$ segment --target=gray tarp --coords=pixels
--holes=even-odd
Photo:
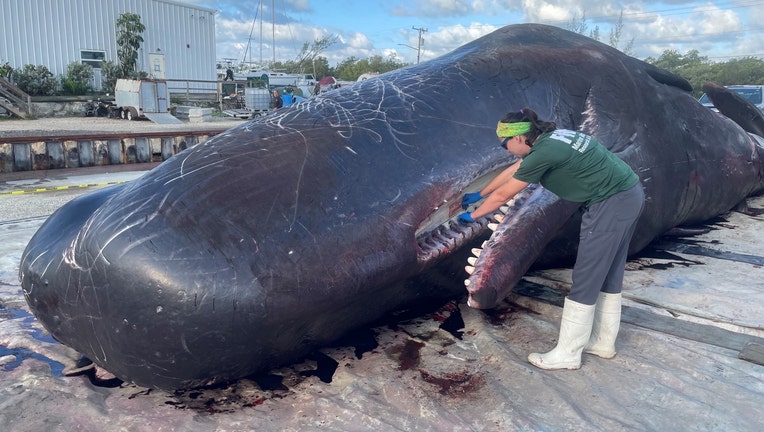
[[[357,358],[352,347],[324,349],[322,353],[339,362],[329,384],[310,373],[318,367],[315,359],[271,372],[284,378],[263,388],[247,378],[222,389],[203,389],[170,394],[124,384],[116,388],[96,387],[85,376],[63,377],[60,369],[73,366],[77,354],[49,338],[29,313],[18,283],[18,263],[25,244],[44,219],[39,217],[82,191],[76,191],[0,196],[0,396],[0,423],[6,431],[109,430],[144,431],[195,430],[211,431],[278,430],[388,431],[627,430],[759,431],[764,427],[764,367],[738,358],[739,349],[714,345],[714,330],[758,336],[764,334],[764,268],[737,258],[748,255],[761,260],[762,218],[731,213],[710,232],[694,239],[697,244],[734,255],[711,257],[680,252],[661,258],[641,258],[629,261],[624,288],[625,305],[617,356],[609,361],[585,354],[580,371],[540,371],[525,361],[529,352],[550,349],[556,340],[561,309],[531,296],[513,295],[497,313],[488,314],[467,308],[462,300],[445,306],[441,311],[404,322],[396,328],[374,328],[379,346]],[[570,270],[562,269],[529,274],[526,281],[552,288],[544,297],[557,301],[569,284]],[[465,323],[460,333],[444,331],[439,325],[458,308]],[[47,179],[45,184],[108,183],[110,179]],[[39,185],[1,182],[0,192]],[[654,329],[653,322],[684,327],[685,337],[671,327]],[[764,208],[764,197],[751,200],[753,207]]]

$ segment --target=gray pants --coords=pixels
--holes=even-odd
[[[636,227],[637,221],[644,206],[644,194],[641,182],[634,186],[588,208],[583,215],[582,219],[578,252],[572,275],[573,284],[568,298],[579,303],[590,305],[595,304],[600,291],[613,294],[621,292],[623,279],[630,241]]]

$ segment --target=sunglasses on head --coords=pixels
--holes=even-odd
[[[514,137],[505,137],[501,143],[500,145],[503,149],[507,150],[507,145],[509,140],[513,138]]]

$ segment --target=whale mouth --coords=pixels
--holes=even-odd
[[[427,263],[449,254],[477,238],[484,233],[488,225],[488,220],[485,216],[473,224],[467,225],[461,225],[455,220],[449,220],[433,229],[417,237],[417,259],[419,263]]]
[[[500,223],[512,209],[520,205],[532,192],[534,188],[530,187],[522,191],[514,198],[495,212],[479,219],[473,224],[464,225],[457,223],[457,218],[462,212],[474,210],[483,200],[472,205],[465,210],[461,207],[462,193],[436,208],[430,216],[422,222],[416,232],[417,250],[417,258],[419,263],[427,263],[449,254],[471,242],[486,235],[489,230],[496,231]],[[477,179],[469,186],[468,190],[481,190],[506,167],[501,167]],[[471,267],[474,263],[470,260],[470,265],[466,268],[469,274],[475,269]],[[484,247],[490,240],[483,243]],[[475,258],[480,257],[478,252]],[[477,249],[472,249],[474,254]]]
[[[478,248],[471,249],[472,256],[467,259],[468,265],[464,267],[468,277],[464,282],[466,287],[469,288],[471,283],[471,279],[479,274],[484,269],[492,265],[485,260],[481,258],[483,251],[487,249],[492,248],[506,241],[502,238],[505,230],[518,222],[512,216],[520,209],[539,186],[538,184],[530,184],[517,194],[504,205],[495,212],[485,217],[487,226],[491,231],[490,237]],[[496,222],[488,222],[488,218],[492,219]]]

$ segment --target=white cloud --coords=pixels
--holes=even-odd
[[[586,13],[584,9],[578,5],[579,1],[537,1],[523,0],[523,8],[529,22],[550,22],[565,23],[570,22],[575,19],[581,19]]]
[[[711,57],[729,55],[736,51],[740,52],[741,47],[737,46],[741,32],[742,24],[740,15],[735,10],[724,10],[711,6],[702,6],[686,16],[655,16],[653,20],[645,20],[631,26],[631,30],[635,36],[636,57],[643,58],[649,56],[658,57],[666,50],[671,49],[683,54],[691,50],[698,50],[700,54]]]
[[[287,9],[296,11],[301,12],[308,12],[312,10],[310,4],[310,0],[283,0],[285,4]]]
[[[412,2],[408,1],[402,2],[392,8],[393,15],[404,16],[421,17],[453,16],[459,14],[465,14],[471,11],[470,2],[465,0],[428,0],[424,1]]]
[[[667,49],[675,49],[683,53],[693,48],[710,57],[749,54],[764,54],[764,33],[750,30],[749,22],[755,23],[754,28],[764,21],[764,7],[745,7],[725,1],[722,8],[713,5],[714,0],[669,0],[659,3],[631,0],[620,2],[604,0],[364,0],[364,9],[373,9],[373,18],[354,19],[353,14],[343,14],[341,1],[326,2],[314,0],[277,0],[276,5],[277,19],[276,32],[277,60],[292,60],[304,44],[335,33],[341,40],[322,54],[334,65],[350,56],[363,58],[375,55],[388,56],[393,53],[402,61],[412,63],[416,61],[418,37],[417,28],[426,28],[421,56],[425,60],[441,55],[507,24],[525,22],[540,22],[566,28],[586,17],[587,33],[598,28],[601,41],[608,43],[610,31],[623,13],[623,32],[620,46],[633,39],[634,43],[632,54],[636,57],[658,56]],[[216,17],[219,58],[239,55],[247,44],[258,2],[251,0],[184,0],[189,3],[214,8],[219,11]],[[270,2],[264,1],[263,43],[266,47],[268,61],[272,54],[270,16]],[[255,28],[252,44],[259,56],[259,28]],[[326,14],[328,7],[336,10]],[[745,35],[740,29],[749,29]],[[357,22],[370,23],[359,26]]]
[[[468,42],[476,39],[494,31],[497,27],[490,25],[476,23],[472,23],[467,27],[460,25],[439,28],[434,31],[425,34],[425,41],[421,55],[422,60],[429,60],[449,52]],[[415,47],[417,46],[417,38],[416,36],[408,40],[408,45]],[[412,58],[410,54],[403,57]]]

